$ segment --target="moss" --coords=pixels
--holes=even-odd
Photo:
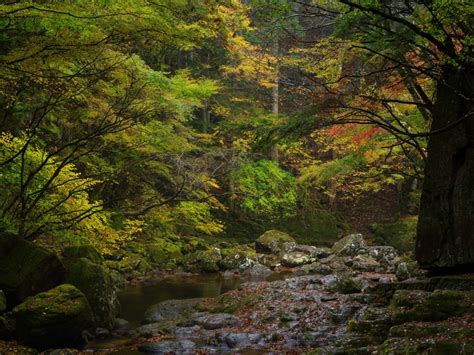
[[[80,258],[67,265],[66,281],[80,290],[87,298],[94,314],[97,326],[108,328],[112,327],[115,320],[116,310],[116,299],[115,290],[109,270],[103,265],[97,264],[86,258]]]
[[[258,300],[255,296],[251,295],[241,298],[237,297],[229,292],[218,297],[213,307],[209,310],[214,313],[229,313],[233,314],[240,310],[253,304]]]
[[[374,224],[370,226],[374,234],[375,242],[376,244],[385,245],[390,245],[396,248],[401,253],[410,252],[414,250],[414,243],[416,235],[417,216],[409,216],[392,223],[381,224]]]
[[[70,246],[65,248],[63,252],[63,256],[68,259],[72,259],[85,258],[90,260],[95,263],[99,264],[103,263],[104,259],[103,257],[97,250],[94,246],[90,245],[79,245],[77,246]]]
[[[286,233],[276,230],[269,230],[259,237],[256,242],[257,251],[269,252],[273,252],[273,253],[281,251],[284,243],[296,243],[295,239]]]
[[[166,269],[172,269],[176,267],[178,262],[183,258],[182,247],[177,243],[175,243],[162,239],[161,240],[157,240],[152,243],[148,243],[143,245],[146,255],[149,261],[154,264],[161,268]]]
[[[200,271],[209,272],[215,272],[219,271],[219,264],[222,259],[220,249],[216,248],[212,248],[212,249],[204,251],[200,251],[190,254],[186,255],[183,260],[183,265],[185,270],[191,272],[202,272]]]
[[[426,291],[416,290],[396,290],[394,294],[390,303],[394,307],[414,307],[415,305],[420,303],[430,295],[430,293]]]
[[[408,310],[400,310],[395,315],[395,319],[397,323],[402,323],[412,321],[437,321],[444,320],[450,317],[461,315],[470,310],[471,306],[471,300],[465,292],[453,290],[435,290],[434,292],[420,302],[415,304],[413,308]]]
[[[245,265],[249,264],[251,259],[256,258],[256,252],[252,249],[244,245],[236,246],[226,248],[221,250],[222,259],[219,263],[220,268],[224,270],[230,270],[237,269]]]
[[[93,325],[93,317],[91,309],[87,300],[83,293],[71,285],[65,284],[57,287],[46,292],[41,293],[29,298],[24,302],[13,309],[11,316],[15,320],[16,326],[16,332],[19,339],[27,344],[42,348],[51,347],[72,346],[83,343],[82,332]]]
[[[337,283],[334,288],[334,290],[338,292],[343,294],[347,294],[360,293],[362,288],[362,284],[358,281],[355,280],[351,278],[341,278]]]

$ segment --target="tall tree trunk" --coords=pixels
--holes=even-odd
[[[276,71],[277,71],[274,85],[272,88],[272,113],[277,117],[279,113],[279,70],[277,66]],[[276,143],[272,145],[270,152],[271,159],[278,164],[279,162],[279,151]],[[273,39],[272,54],[275,56],[277,56],[279,52],[279,48],[278,37],[275,37],[274,41]]]
[[[473,101],[474,93],[474,72],[472,68],[460,70],[450,67],[445,67],[443,73],[444,81],[439,81],[433,112],[432,133],[451,125],[465,117],[462,122],[453,128],[431,136],[428,145],[428,156],[425,169],[425,180],[423,185],[418,226],[415,256],[421,266],[432,269],[439,268],[448,268],[474,264],[474,118],[472,114],[474,107]]]

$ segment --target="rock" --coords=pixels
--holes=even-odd
[[[396,249],[394,247],[390,246],[372,246],[368,248],[368,255],[378,261],[385,259],[386,260],[392,260],[398,257],[398,253]]]
[[[222,258],[221,252],[219,248],[214,248],[204,251],[199,251],[189,254],[184,257],[184,270],[191,272],[215,272],[219,271],[219,263],[221,262]]]
[[[338,256],[355,256],[366,251],[366,244],[362,234],[351,234],[336,242],[332,248],[332,253]]]
[[[106,339],[110,337],[111,335],[110,331],[108,329],[102,328],[97,328],[95,331],[95,337],[98,339]]]
[[[3,291],[1,289],[0,291],[0,314],[2,314],[7,308],[7,303],[5,295]]]
[[[402,290],[396,290],[390,302],[392,306],[397,307],[413,307],[417,304],[421,303],[424,300],[431,294],[427,291],[417,290],[406,290],[400,289]]]
[[[376,260],[369,256],[361,255],[356,255],[352,260],[353,263],[352,268],[359,271],[366,272],[373,272],[380,268],[381,267],[380,263],[376,261]]]
[[[143,322],[144,324],[155,323],[167,320],[177,320],[178,318],[193,312],[201,301],[200,299],[185,299],[181,300],[169,300],[161,302],[148,308],[145,313]]]
[[[110,272],[105,265],[97,264],[86,258],[79,258],[65,263],[67,271],[65,279],[67,283],[71,284],[78,288],[85,295],[88,300],[94,315],[96,326],[111,329],[113,326],[117,312],[117,306],[116,293]]]
[[[282,265],[290,267],[294,267],[303,265],[308,264],[315,261],[315,259],[311,257],[307,254],[300,252],[289,252],[291,253],[284,254],[282,257],[281,261]]]
[[[130,322],[124,319],[120,318],[116,318],[115,320],[113,329],[116,330],[121,329],[125,329],[130,327]]]
[[[306,274],[313,274],[328,275],[332,273],[334,271],[328,265],[322,264],[318,262],[314,263],[302,266],[301,271]]]
[[[403,263],[398,264],[396,271],[396,276],[398,281],[403,281],[411,277],[406,263],[405,262],[401,262]]]
[[[138,349],[142,352],[146,353],[161,354],[194,354],[195,343],[189,340],[164,340],[158,343],[148,343],[140,345]]]
[[[53,253],[33,243],[11,237],[0,236],[0,238],[7,238],[7,241],[2,241],[0,259],[0,287],[4,292],[10,307],[16,305],[22,301],[27,297],[52,288],[60,284],[63,281],[65,269],[58,257]]]
[[[362,284],[358,281],[354,279],[347,277],[342,277],[337,280],[336,286],[335,284],[334,289],[334,290],[338,292],[343,294],[347,294],[360,293],[362,289]]]
[[[315,259],[320,259],[328,257],[330,254],[330,250],[326,248],[319,248],[314,246],[308,245],[299,245],[299,244],[294,247],[292,251],[296,252],[300,252],[305,254]]]
[[[174,333],[175,326],[175,322],[171,321],[160,321],[162,322],[152,323],[146,324],[135,329],[136,335],[138,337],[144,337],[148,338],[163,335],[168,335]]]
[[[3,316],[0,316],[0,339],[10,339],[14,337],[15,328],[15,324],[14,320],[7,316],[9,315],[7,314]],[[1,355],[3,353],[1,352],[0,352]]]
[[[263,265],[259,264],[255,264],[250,268],[246,269],[243,274],[244,276],[248,276],[252,278],[264,278],[272,274],[272,273],[271,269]]]
[[[193,323],[200,326],[205,329],[211,330],[218,329],[235,326],[240,323],[240,319],[233,315],[226,313],[205,313],[203,314],[197,314],[192,320]]]
[[[23,342],[30,345],[41,348],[45,348],[80,345],[84,343],[82,335],[83,331],[89,328],[93,325],[93,317],[91,309],[87,300],[83,293],[79,291],[75,286],[64,284],[45,292],[40,293],[28,299],[13,309],[10,316],[15,321],[16,327],[16,335]]]
[[[220,270],[243,270],[249,268],[253,266],[255,262],[254,260],[256,256],[255,251],[240,246],[238,247],[230,248],[221,250],[222,255],[222,259],[219,263]]]
[[[414,305],[411,309],[407,310],[403,309],[398,311],[395,315],[395,319],[398,324],[411,321],[441,321],[452,317],[459,316],[470,310],[472,301],[469,296],[465,292],[453,290],[436,290]]]
[[[103,256],[98,252],[96,248],[91,245],[79,245],[77,246],[70,246],[65,248],[63,252],[64,258],[69,259],[74,259],[85,258],[97,264],[100,264],[104,262]]]
[[[248,347],[251,345],[255,345],[260,343],[263,339],[262,335],[258,333],[226,333],[224,334],[218,334],[217,339],[220,343],[225,343],[228,347],[236,349],[240,349]]]
[[[289,243],[296,244],[296,242],[291,236],[286,233],[276,230],[269,230],[260,236],[256,241],[256,248],[257,252],[268,252],[276,254],[282,251],[285,243]],[[285,248],[287,250],[289,249],[290,245],[286,245]]]

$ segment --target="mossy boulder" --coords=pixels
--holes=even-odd
[[[0,314],[4,312],[7,308],[7,303],[5,295],[3,291],[1,289],[0,291]]]
[[[85,258],[95,263],[100,264],[104,262],[104,258],[97,250],[94,246],[90,245],[79,245],[77,246],[70,246],[65,248],[63,252],[64,258],[68,259],[72,259]]]
[[[16,334],[19,340],[29,345],[42,349],[55,347],[76,346],[83,344],[84,340],[82,335],[84,330],[90,328],[93,324],[93,315],[88,302],[84,294],[75,287],[67,284],[63,284],[52,289],[29,298],[12,310],[10,317],[15,321],[16,327]]]
[[[256,250],[259,252],[268,252],[276,254],[285,251],[285,245],[291,244],[296,245],[296,240],[286,233],[276,230],[269,230],[263,234],[255,241],[256,245]]]
[[[339,277],[334,287],[334,290],[342,294],[349,294],[360,293],[362,289],[362,286],[361,282],[350,277],[342,276],[344,277]]]
[[[33,243],[15,238],[11,236],[0,236],[2,240],[0,250],[0,287],[4,292],[8,301],[9,306],[13,306],[19,303],[27,297],[52,288],[63,282],[65,270],[64,266],[56,255],[50,251]]]
[[[220,269],[225,270],[247,269],[255,264],[256,254],[254,250],[244,245],[240,246],[236,246],[223,249],[221,251],[222,258],[219,264]]]
[[[90,305],[93,312],[96,326],[110,329],[114,323],[117,310],[117,302],[115,289],[109,269],[105,265],[97,264],[86,258],[80,258],[65,264],[67,268],[65,281],[78,288],[86,297]]]
[[[150,243],[144,244],[144,248],[149,261],[154,264],[163,269],[172,269],[176,267],[178,262],[180,262],[183,256],[182,251],[182,247],[178,243],[174,243],[170,241],[164,239],[160,239]]]
[[[219,271],[219,264],[222,260],[222,256],[221,252],[219,248],[212,248],[205,251],[201,251],[195,252],[191,254],[186,255],[183,261],[183,266],[186,271],[193,272],[215,272]]]

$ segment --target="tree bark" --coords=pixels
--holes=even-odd
[[[428,156],[425,169],[425,178],[422,191],[415,255],[420,266],[430,269],[455,268],[474,264],[474,118],[472,114],[474,107],[473,101],[474,87],[474,70],[470,68],[461,70],[446,66],[443,70],[443,80],[438,81],[436,98],[433,110],[433,119],[431,131],[441,131],[429,137]],[[453,128],[443,131],[444,127],[451,125],[455,122],[461,122]]]

